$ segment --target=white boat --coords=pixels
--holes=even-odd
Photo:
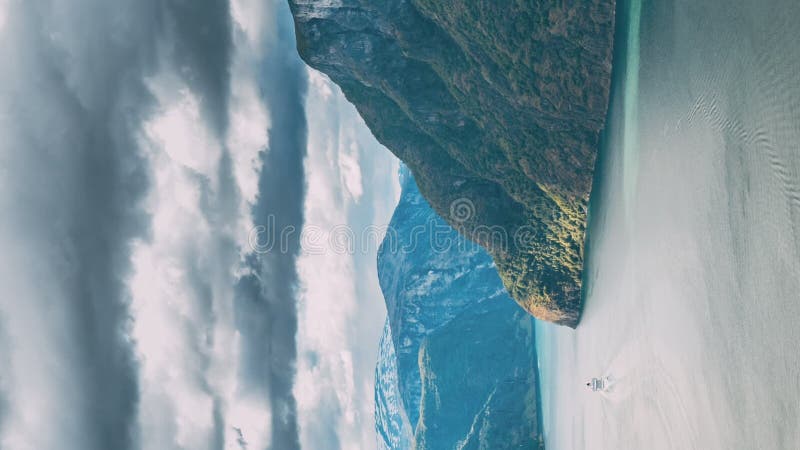
[[[605,378],[592,378],[588,383],[587,381],[586,386],[590,388],[593,392],[602,391],[604,390],[606,386],[606,382]]]

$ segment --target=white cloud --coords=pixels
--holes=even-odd
[[[141,360],[141,410],[142,441],[145,448],[159,449],[178,448],[194,449],[211,448],[223,434],[225,449],[240,449],[240,438],[251,448],[265,448],[269,445],[271,412],[266,399],[246,393],[240,381],[241,343],[234,321],[234,288],[242,252],[248,252],[247,239],[252,224],[251,209],[258,193],[259,155],[268,145],[269,113],[262,102],[258,81],[263,35],[259,29],[271,27],[260,15],[269,8],[252,2],[234,2],[236,23],[240,28],[234,29],[227,135],[220,140],[204,118],[199,98],[170,69],[170,64],[149,83],[159,103],[158,113],[144,125],[147,153],[153,185],[147,203],[152,219],[151,237],[135,246],[133,276],[130,281],[134,321],[133,334]],[[234,187],[241,194],[234,199],[220,198],[223,180],[219,176],[224,150],[230,155]],[[208,211],[217,202],[233,202],[232,214],[219,217]]]
[[[309,67],[307,69],[310,87],[315,94],[324,102],[328,102],[333,94],[334,92],[334,88],[331,82],[325,74]]]
[[[275,37],[275,28],[274,24],[271,20],[275,12],[273,4],[267,1],[259,0],[231,0],[230,4],[231,8],[231,15],[236,25],[244,34],[248,41],[248,45],[252,47],[256,50],[260,50],[261,43],[265,41],[274,41]]]
[[[0,264],[0,335],[2,402],[0,447],[20,450],[46,448],[93,450],[103,448],[129,449],[128,433],[134,419],[136,365],[132,360],[129,343],[122,337],[126,316],[126,295],[120,281],[127,268],[127,241],[142,232],[143,215],[138,204],[144,183],[137,176],[145,169],[136,149],[137,118],[148,109],[140,76],[150,68],[146,57],[153,44],[146,19],[152,11],[144,2],[117,2],[112,6],[75,0],[70,2],[14,2],[12,19],[9,1],[0,5],[6,19],[0,44],[0,60],[14,62],[0,65],[0,164],[3,168],[0,195],[0,245],[5,253]],[[128,27],[111,27],[123,15]],[[91,5],[104,21],[85,13]],[[104,42],[97,47],[86,42]]]
[[[325,247],[325,251],[302,254],[298,260],[298,269],[301,286],[299,296],[297,376],[294,389],[301,429],[301,443],[304,448],[319,448],[314,436],[315,430],[309,428],[309,416],[320,411],[332,392],[337,398],[337,409],[342,409],[344,415],[354,416],[351,399],[354,395],[347,374],[352,372],[352,368],[344,367],[341,355],[347,352],[352,344],[349,339],[348,329],[357,307],[353,255],[336,253]],[[306,227],[313,226],[327,232],[337,226],[348,222],[348,209],[342,188],[337,155],[339,149],[335,141],[340,130],[331,128],[327,122],[309,120],[308,153],[305,166],[308,186],[305,209]],[[352,426],[341,422],[341,417],[335,417],[337,423],[327,424],[336,429],[340,441],[344,434],[353,434]],[[308,97],[307,108],[314,108],[322,98],[312,84]],[[307,352],[318,356],[310,360],[302,356]]]
[[[134,273],[129,282],[132,296],[133,336],[141,363],[140,423],[143,447],[149,449],[183,448],[188,449],[214,448],[215,441],[223,437],[225,450],[240,449],[239,439],[246,441],[250,448],[265,448],[269,445],[271,412],[266,399],[247,395],[240,384],[240,339],[234,323],[234,288],[242,252],[247,252],[247,236],[252,225],[251,208],[258,192],[259,153],[266,148],[269,115],[260,97],[256,67],[264,62],[259,59],[260,45],[242,37],[242,30],[235,30],[228,117],[229,125],[225,138],[217,137],[203,114],[198,94],[183,82],[169,64],[148,82],[159,104],[156,114],[143,124],[144,134],[142,143],[151,169],[152,187],[146,202],[151,218],[151,236],[135,244],[133,256]],[[230,153],[234,187],[241,195],[234,198],[220,198],[224,189],[219,174],[224,150]],[[236,202],[232,209],[236,214],[218,217],[208,210],[217,202]],[[237,12],[252,21],[249,26],[264,26],[257,17],[264,7]]]
[[[232,0],[231,5],[231,13],[235,24],[233,36],[235,48],[231,69],[230,127],[227,144],[234,158],[236,179],[240,182],[239,188],[245,200],[251,203],[255,200],[258,188],[258,152],[267,148],[270,123],[269,113],[261,99],[261,93],[258,79],[265,49],[265,43],[276,40],[276,28],[274,23],[276,11],[272,2],[260,0]]]
[[[90,450],[131,447],[125,433],[132,430],[144,449],[206,449],[223,439],[225,449],[238,449],[240,437],[255,449],[269,446],[271,416],[268,400],[243,390],[240,377],[242,340],[234,319],[233,288],[252,221],[251,208],[258,194],[260,152],[266,148],[271,117],[261,98],[264,43],[276,39],[272,2],[233,0],[234,27],[230,67],[220,67],[193,59],[199,51],[177,25],[166,31],[157,27],[170,21],[160,1],[76,1],[14,2],[13,18],[8,20],[9,0],[0,0],[1,58],[15,63],[0,65],[0,208],[15,213],[0,216],[0,283],[5,293],[0,298],[0,383],[3,408],[0,447],[21,450],[51,448]],[[304,443],[320,443],[323,437],[308,424],[328,413],[343,448],[368,448],[374,445],[371,382],[383,312],[374,272],[374,251],[366,255],[305,255],[299,269],[303,280],[299,338],[301,355],[296,393],[304,418]],[[310,75],[316,114],[310,122],[316,134],[309,139],[307,220],[316,225],[366,224],[391,212],[393,175],[397,163],[374,140],[353,109],[323,75]],[[91,353],[93,348],[137,358],[109,374],[92,368],[105,356]],[[220,44],[213,61],[227,61],[227,50]],[[224,177],[224,158],[230,157],[232,180]],[[340,115],[344,118],[341,128],[326,120]],[[182,51],[188,64],[175,63]]]
[[[0,262],[0,282],[4,293],[0,302],[0,315],[3,346],[0,351],[4,366],[0,369],[0,380],[7,416],[3,417],[3,432],[0,444],[2,448],[29,450],[44,448],[59,448],[60,440],[57,433],[42,433],[41,428],[47,422],[51,429],[61,432],[78,429],[86,429],[85,419],[80,415],[61,415],[49,412],[63,410],[64,405],[73,405],[79,410],[84,402],[85,389],[80,380],[80,371],[69,363],[70,357],[78,354],[69,325],[70,316],[68,295],[62,292],[56,283],[43,283],[40,279],[62,280],[64,276],[56,267],[60,264],[69,264],[66,260],[56,261],[54,266],[43,265],[29,251],[40,251],[39,257],[46,258],[54,255],[47,251],[46,245],[25,245],[23,230],[3,227],[0,230],[0,241],[5,255]],[[91,448],[91,441],[86,437],[76,436],[75,448]],[[22,265],[40,268],[34,272],[21,271]],[[43,316],[41,312],[48,309],[50,314]]]
[[[353,139],[348,142],[340,142],[340,148],[338,154],[338,167],[343,184],[350,196],[357,203],[363,193],[362,176],[358,158],[358,145]]]
[[[179,82],[166,75],[167,80],[157,79],[149,83],[151,89],[159,99],[163,109],[155,118],[145,123],[144,127],[147,137],[157,143],[176,164],[193,170],[208,177],[215,177],[215,169],[221,154],[221,147],[217,139],[205,126],[197,97],[185,86],[180,86]]]
[[[268,113],[259,98],[258,88],[254,79],[234,70],[234,79],[231,103],[230,127],[227,145],[231,152],[234,163],[234,171],[240,192],[246,201],[252,204],[255,200],[258,192],[259,158],[259,152],[267,147],[269,123]]]
[[[308,155],[305,164],[308,188],[305,206],[306,226],[326,231],[345,225],[353,232],[355,252],[343,254],[328,246],[324,252],[306,252],[297,260],[300,279],[297,374],[294,391],[297,401],[302,447],[324,450],[329,448],[358,449],[374,448],[376,444],[373,419],[374,401],[374,368],[385,311],[375,272],[377,244],[364,248],[361,232],[371,224],[387,224],[397,196],[394,192],[397,164],[393,156],[376,142],[351,104],[346,101],[340,90],[323,75],[309,68],[309,91],[306,108],[309,120]],[[370,190],[363,189],[365,181],[370,183]],[[364,181],[364,173],[371,177]]]
[[[8,15],[9,0],[0,0],[0,32],[2,32],[5,26],[5,25]]]
[[[231,3],[234,19],[238,14],[257,23],[248,25],[263,33],[252,37],[253,30],[247,32],[248,39],[243,39],[243,22],[236,21],[237,27],[234,31],[234,53],[231,65],[231,93],[229,103],[229,128],[226,143],[233,161],[233,174],[243,201],[240,205],[239,214],[240,219],[237,223],[235,235],[239,246],[244,249],[248,244],[247,238],[253,226],[250,210],[256,200],[258,191],[260,159],[258,154],[268,147],[268,131],[271,126],[269,112],[262,101],[258,78],[260,65],[265,64],[262,57],[264,30],[274,29],[274,25],[263,18],[270,18],[269,13],[274,13],[271,2],[248,0],[239,0]]]
[[[234,273],[239,263],[238,248],[231,248],[220,257],[219,243],[230,237],[228,228],[210,221],[204,208],[205,197],[216,195],[221,146],[200,116],[194,96],[185,86],[177,90],[163,89],[164,85],[153,88],[157,92],[176,92],[180,94],[159,96],[162,112],[143,125],[148,141],[143,143],[151,167],[152,187],[146,204],[152,218],[151,237],[135,246],[133,257],[134,273],[129,283],[132,295],[133,335],[141,361],[141,422],[143,447],[155,449],[181,448],[194,449],[211,448],[220,433],[224,434],[225,448],[238,448],[237,437],[231,430],[238,427],[253,445],[267,446],[269,434],[267,427],[270,412],[266,406],[240,396],[237,388],[238,348],[232,308]],[[222,424],[216,422],[215,414],[222,414]],[[231,223],[247,219],[229,217]]]

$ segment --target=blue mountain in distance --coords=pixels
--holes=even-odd
[[[492,260],[485,250],[462,237],[434,212],[421,195],[409,170],[403,167],[400,172],[402,195],[378,254],[378,274],[388,313],[376,368],[375,409],[376,428],[381,448],[393,449],[529,449],[542,448],[537,408],[537,363],[534,342],[534,319],[518,306],[506,293]]]

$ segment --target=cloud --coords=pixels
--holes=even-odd
[[[228,101],[230,77],[229,69],[231,57],[232,39],[230,6],[228,0],[194,0],[190,2],[181,0],[169,0],[164,3],[166,24],[165,29],[168,57],[193,91],[202,93],[204,113],[217,135],[222,136],[226,135],[228,120]]]
[[[0,239],[7,256],[0,264],[0,279],[5,291],[0,301],[0,325],[4,365],[0,370],[2,405],[0,447],[19,449],[223,448],[228,435],[226,423],[237,423],[253,444],[268,438],[270,409],[237,393],[236,338],[232,308],[234,273],[240,261],[237,243],[250,223],[249,206],[239,193],[256,176],[258,152],[265,146],[253,129],[267,129],[267,114],[257,100],[243,100],[242,92],[258,92],[257,80],[249,66],[232,75],[233,64],[231,19],[227,1],[118,1],[83,0],[0,3],[5,19],[0,56],[16,62],[0,67],[0,173],[0,204],[7,213],[0,220]]]
[[[354,415],[352,402],[353,390],[351,345],[348,333],[348,324],[359,323],[353,319],[358,305],[355,284],[356,275],[351,253],[342,254],[325,247],[323,252],[312,251],[304,252],[299,261],[301,288],[299,294],[300,317],[298,339],[302,357],[299,361],[295,391],[301,415],[303,447],[322,450],[361,447],[351,439],[349,427],[342,423],[344,416],[349,416],[352,424]],[[305,165],[308,179],[308,192],[305,207],[306,223],[326,233],[347,222],[351,199],[347,194],[339,164],[339,150],[348,144],[346,124],[342,124],[336,110],[341,96],[332,95],[334,85],[317,81],[308,99],[308,114],[312,119],[309,137],[309,155]]]
[[[353,138],[346,149],[340,149],[338,156],[339,173],[341,174],[342,182],[351,198],[356,202],[360,199],[363,193],[362,176],[358,158],[359,149],[357,144]]]
[[[294,391],[297,402],[302,447],[318,450],[362,448],[374,448],[376,441],[373,419],[373,386],[375,363],[385,312],[375,270],[376,251],[381,236],[373,236],[371,245],[362,232],[374,225],[386,224],[397,199],[396,187],[397,161],[387,150],[378,144],[353,107],[333,83],[318,72],[308,68],[311,83],[306,108],[309,124],[308,154],[305,164],[308,189],[304,207],[306,230],[321,230],[326,243],[330,232],[345,225],[355,233],[354,252],[337,252],[329,245],[321,251],[306,248],[298,260],[299,279],[298,358]]]
[[[244,399],[237,395],[236,370],[237,364],[236,337],[232,322],[233,272],[238,264],[238,250],[230,231],[231,223],[238,220],[234,214],[227,220],[219,220],[219,200],[231,201],[224,175],[230,171],[220,144],[214,153],[220,156],[216,162],[200,172],[172,157],[169,147],[159,143],[170,141],[153,136],[147,155],[152,168],[154,186],[147,198],[147,205],[152,217],[152,228],[149,238],[138,243],[133,254],[134,274],[130,281],[134,324],[132,332],[141,361],[141,413],[139,417],[143,448],[162,449],[220,449],[233,440],[228,430],[235,424],[251,433],[254,442],[268,433],[265,427],[251,427],[250,416],[269,417],[269,411],[261,405],[243,406]],[[168,106],[167,111],[186,103],[180,100]],[[152,121],[170,120],[156,115]],[[157,125],[145,129],[162,129]],[[210,137],[206,145],[215,143]]]
[[[322,75],[307,70],[296,54],[291,18],[285,1],[161,0],[0,0],[0,58],[15,63],[0,65],[0,246],[6,255],[0,261],[0,359],[0,447],[16,449],[225,449],[366,448],[374,445],[371,422],[372,372],[384,312],[374,272],[374,254],[316,259],[301,252],[299,232],[311,216],[313,225],[368,224],[391,213],[396,162],[374,139],[338,90]],[[287,253],[249,253],[248,232],[255,225],[270,224],[278,229],[295,228]],[[310,79],[318,105],[311,115],[316,137],[309,142],[306,92]]]
[[[9,1],[7,0],[0,0],[0,32],[2,32],[5,26],[5,25],[7,14],[8,5]]]
[[[147,218],[140,205],[148,185],[146,165],[137,150],[137,124],[146,115],[152,99],[141,80],[151,70],[153,5],[144,1],[111,6],[85,2],[15,2],[9,5],[0,57],[15,64],[4,64],[0,70],[3,183],[0,204],[5,212],[0,224],[0,240],[6,253],[0,266],[0,282],[4,287],[0,308],[8,349],[0,375],[6,385],[6,423],[0,443],[3,448],[126,449],[136,445],[135,421],[138,401],[137,366],[125,333],[128,326],[128,296],[123,281],[129,269],[129,240],[147,231]],[[112,27],[123,16],[136,26]],[[85,43],[103,40],[107,44],[95,47]],[[96,15],[83,14],[91,5]]]
[[[271,379],[253,371],[271,337],[257,334],[273,320],[271,309],[258,308],[242,310],[241,295],[261,295],[246,289],[238,279],[243,271],[248,281],[252,258],[241,268],[243,253],[248,251],[246,238],[254,223],[253,209],[261,194],[259,170],[269,173],[271,162],[265,156],[281,143],[269,138],[267,130],[292,124],[272,123],[269,109],[274,105],[262,97],[265,83],[285,83],[283,87],[302,96],[302,85],[292,85],[291,80],[262,74],[256,69],[274,61],[267,48],[284,46],[267,33],[261,35],[274,40],[258,41],[235,21],[229,65],[215,69],[228,72],[230,95],[212,103],[226,103],[226,115],[208,115],[201,105],[206,98],[204,90],[221,84],[197,84],[195,77],[186,78],[180,65],[149,80],[160,104],[159,112],[144,126],[152,150],[148,153],[157,185],[148,200],[153,216],[153,236],[137,250],[137,279],[133,279],[137,343],[142,357],[143,405],[151,414],[141,416],[145,448],[226,449],[266,449],[278,433],[273,430],[274,406],[268,395],[275,390]],[[234,1],[240,13],[267,30],[275,27],[269,21],[278,20],[270,2],[255,6]],[[276,340],[275,348],[293,347],[293,338]],[[207,80],[221,80],[223,75],[200,77]]]
[[[307,81],[305,70],[294,49],[293,27],[287,4],[278,9],[281,19],[277,24],[277,41],[266,49],[266,58],[271,62],[261,71],[263,93],[270,115],[271,125],[268,137],[268,149],[261,154],[262,170],[259,179],[258,197],[252,210],[254,224],[280,230],[294,229],[298,231],[288,236],[286,250],[267,253],[253,253],[245,260],[249,272],[239,280],[235,304],[236,324],[241,337],[241,376],[245,389],[252,393],[269,399],[272,411],[270,448],[288,450],[300,448],[296,414],[296,403],[292,391],[295,371],[297,318],[295,289],[297,282],[296,260],[299,250],[299,231],[304,223],[302,207],[305,191],[303,164],[307,143],[307,129],[304,103]]]

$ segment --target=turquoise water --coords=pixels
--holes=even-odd
[[[548,449],[800,449],[800,357],[795,347],[800,340],[800,179],[800,31],[800,3],[792,1],[642,1],[619,6],[624,46],[616,57],[612,107],[590,212],[589,241],[585,278],[587,295],[581,324],[576,331],[537,323],[536,336],[541,374],[544,428]],[[588,377],[611,375],[616,382],[606,394],[588,393],[583,384]]]

